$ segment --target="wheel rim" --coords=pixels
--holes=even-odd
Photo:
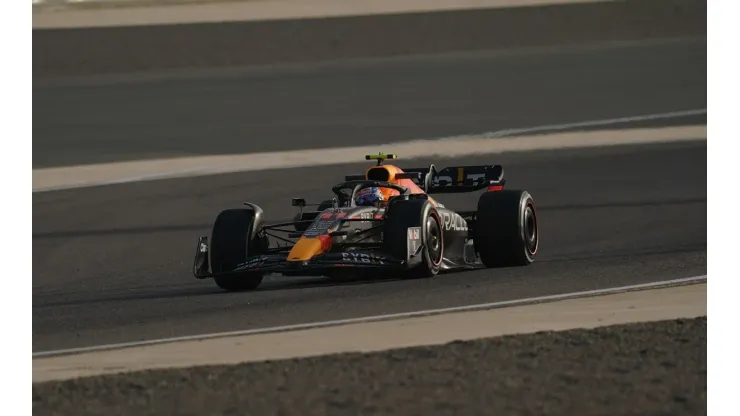
[[[427,224],[426,246],[427,246],[430,258],[434,264],[438,264],[441,260],[442,250],[442,242],[441,231],[438,223],[433,216],[430,215],[427,219]]]
[[[527,204],[524,215],[524,234],[525,242],[527,249],[530,254],[535,254],[538,246],[538,231],[537,220],[534,208],[531,204]]]

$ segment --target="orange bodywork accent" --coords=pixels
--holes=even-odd
[[[408,188],[412,194],[423,194],[426,192],[410,179],[396,179],[396,174],[405,172],[400,168],[393,165],[383,165],[379,166],[371,166],[366,172],[365,176],[367,180],[370,171],[374,170],[385,169],[388,173],[388,177],[387,182],[402,186]],[[391,197],[398,195],[398,191],[388,188],[381,188],[380,190],[383,194],[386,201]],[[435,206],[439,205],[433,198],[429,197],[429,201]]]
[[[314,257],[324,253],[331,248],[332,242],[330,235],[320,235],[317,237],[300,237],[288,255],[287,262],[302,262],[311,260]],[[402,186],[408,188],[414,194],[425,194],[424,190],[417,185],[410,179],[396,179],[396,174],[405,172],[401,168],[391,165],[382,165],[369,168],[365,175],[366,179],[371,170],[385,169],[388,174],[387,182]],[[388,188],[380,188],[386,201],[391,197],[398,195],[398,191]],[[331,217],[342,218],[346,213],[332,214],[325,213],[326,219]],[[429,201],[435,206],[439,205],[435,200],[429,197]],[[382,218],[382,215],[376,215],[375,218]]]
[[[322,235],[317,237],[301,237],[292,248],[288,256],[287,261],[291,262],[302,261],[307,261],[318,255],[323,253],[331,247],[331,238],[327,235]]]

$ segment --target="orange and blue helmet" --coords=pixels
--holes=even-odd
[[[369,187],[359,190],[355,195],[355,206],[377,206],[381,204],[385,199],[384,195],[378,187]]]

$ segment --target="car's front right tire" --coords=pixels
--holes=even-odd
[[[412,199],[392,202],[385,220],[383,231],[384,250],[395,258],[403,259],[407,256],[408,227],[420,227],[422,244],[422,263],[407,272],[409,277],[432,277],[437,275],[440,271],[444,254],[444,241],[441,218],[434,206],[427,199]]]

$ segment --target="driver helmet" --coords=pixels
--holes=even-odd
[[[356,193],[355,198],[355,204],[358,206],[377,206],[382,203],[385,199],[384,195],[378,187],[368,187],[360,190]]]

